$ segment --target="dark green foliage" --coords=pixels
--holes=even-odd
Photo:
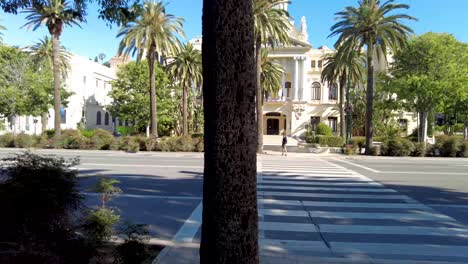
[[[74,231],[71,213],[81,208],[83,197],[79,194],[77,179],[77,171],[70,168],[78,164],[78,160],[67,160],[57,157],[45,157],[26,152],[10,158],[4,159],[0,169],[7,180],[0,182],[0,210],[4,212],[0,218],[0,230],[2,245],[8,245],[8,250],[4,249],[0,255],[0,263],[85,263],[91,254]]]
[[[359,148],[364,148],[365,146],[365,137],[352,137],[350,140],[350,144],[351,144],[358,147]]]
[[[74,130],[68,129],[70,130],[63,130],[61,135],[59,139],[55,142],[55,148],[72,149],[80,149],[80,147],[83,142],[83,137],[79,131],[78,130]]]
[[[381,154],[385,156],[409,156],[414,150],[414,144],[410,141],[408,139],[402,138],[392,138],[383,142],[381,150]]]
[[[418,157],[424,157],[426,154],[426,148],[425,143],[414,143],[414,149],[412,153],[411,152],[411,156]]]
[[[159,149],[164,152],[200,152],[204,151],[203,140],[202,138],[180,137],[165,137],[160,140],[159,145]]]
[[[87,242],[94,247],[102,245],[105,241],[109,240],[114,233],[113,229],[115,224],[120,220],[120,216],[115,213],[113,209],[102,207],[96,210],[91,210],[85,218],[83,222],[82,229],[86,237]]]
[[[124,239],[124,243],[116,247],[116,257],[115,264],[138,264],[145,263],[151,256],[148,246],[146,244],[149,239],[149,233],[145,225],[126,223],[123,229],[122,233],[125,237]]]
[[[318,135],[331,136],[333,135],[332,131],[330,127],[324,123],[319,123],[316,128],[315,133],[315,135]]]
[[[146,139],[146,150],[149,151],[158,151],[160,150],[159,145],[159,143],[157,139],[153,137]]]
[[[455,157],[460,156],[460,153],[462,149],[463,143],[463,141],[461,137],[455,137],[454,136],[447,138],[444,142],[440,142],[442,143],[442,147],[440,151],[441,156],[448,157]]]
[[[321,146],[336,147],[343,147],[344,143],[344,139],[342,137],[332,136],[326,136],[318,135],[314,138],[314,142],[312,143],[317,143]]]
[[[12,133],[6,133],[2,135],[0,135],[0,147],[14,147],[15,145],[15,141],[14,137]]]
[[[81,133],[84,137],[88,138],[92,138],[94,135],[96,130],[90,129],[82,129],[84,130],[80,130]]]
[[[50,139],[51,138],[55,135],[55,131],[54,129],[50,129],[43,132],[43,135],[44,133],[47,137],[48,138]]]
[[[113,196],[117,195],[123,191],[118,187],[114,185],[121,183],[120,182],[120,181],[115,179],[109,178],[105,176],[100,176],[98,182],[92,187],[90,191],[101,194],[101,207],[105,207],[107,202],[111,200]]]

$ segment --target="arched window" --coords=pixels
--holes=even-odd
[[[105,121],[104,122],[107,127],[109,124],[109,114],[107,111],[105,114]]]
[[[102,112],[98,111],[96,117],[96,125],[101,125],[101,113]]]
[[[316,82],[312,83],[311,99],[314,100],[320,100],[321,98],[321,86],[319,82]]]
[[[338,86],[335,84],[333,84],[329,89],[329,100],[338,100]]]

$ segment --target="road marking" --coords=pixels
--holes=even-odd
[[[429,171],[420,172],[410,171],[412,172],[398,171],[381,171],[378,173],[391,174],[415,174],[422,175],[422,176],[426,174],[444,175],[463,175],[468,176],[468,173],[462,173],[444,172],[427,172]]]
[[[341,202],[326,202],[306,201],[302,201],[304,206],[319,207],[333,207],[356,208],[370,208],[393,209],[422,209],[426,210],[431,208],[419,203],[363,203]]]
[[[459,257],[464,258],[468,257],[468,246],[444,245],[413,244],[403,244],[381,243],[366,243],[358,242],[360,243],[346,242],[330,242],[333,253],[347,253],[356,254],[360,253],[369,254],[380,254],[391,255],[391,253],[398,255],[428,256],[449,257]]]
[[[260,215],[282,216],[304,217],[309,217],[309,215],[306,211],[302,210],[291,210],[273,209],[260,209],[258,210]]]
[[[336,161],[341,162],[348,164],[364,169],[375,173],[379,173],[379,171],[362,165],[357,164],[350,162],[335,158],[331,158],[331,159]]]
[[[309,252],[309,253],[314,252],[323,252],[330,253],[330,249],[321,241],[311,241],[289,240],[263,239],[259,241],[259,245],[263,251],[264,250],[286,253],[288,250],[299,250]],[[283,263],[280,259],[280,263]]]
[[[135,167],[139,168],[139,167],[158,168],[199,168],[203,169],[205,167],[201,166],[193,166],[173,165],[153,165],[133,164],[118,164],[90,163],[84,163],[80,165],[89,166],[99,166],[118,167],[131,167],[135,168]]]
[[[357,182],[368,182],[368,180],[363,178],[349,177],[326,177],[324,176],[320,177],[300,176],[263,176],[263,179],[269,179],[276,180],[274,179],[294,180],[301,180],[316,181],[320,182],[321,181],[336,181],[341,182],[339,181],[348,182],[354,181]]]
[[[294,223],[288,223],[268,222],[260,222],[259,225],[259,229],[263,230],[272,231],[281,231],[302,232],[318,232],[318,231],[315,225],[311,223],[310,224]]]
[[[201,201],[190,216],[184,223],[177,233],[173,238],[173,241],[180,243],[189,243],[193,242],[193,239],[200,227],[202,222],[202,216],[203,206]]]
[[[318,211],[310,211],[310,215],[313,217],[328,218],[335,218],[344,219],[348,218],[355,219],[373,219],[378,220],[387,219],[410,220],[432,220],[436,221],[445,220],[455,221],[454,219],[448,216],[441,214],[420,211],[416,213],[381,213],[383,212],[375,213],[353,212],[340,212]]]
[[[174,200],[178,199],[183,200],[201,200],[202,198],[203,197],[198,197],[192,196],[194,197],[186,196],[166,196],[148,195],[144,195],[126,194],[123,193],[121,194],[116,195],[116,197],[120,197],[137,198],[141,198],[160,199],[165,199],[169,200],[174,199]],[[102,195],[100,193],[96,193],[82,192],[82,194],[89,196],[98,196]]]
[[[361,187],[372,186],[383,186],[382,184],[375,182],[331,182],[303,181],[305,180],[290,181],[284,180],[286,181],[270,180],[263,180],[262,183],[267,184],[284,184],[297,185],[318,186],[357,186]]]
[[[318,198],[339,198],[362,199],[396,199],[405,200],[410,198],[405,195],[383,195],[378,197],[374,194],[370,195],[360,194],[339,194],[317,193],[308,193],[286,192],[276,192],[262,191],[257,192],[259,195],[270,196],[299,197]]]
[[[318,187],[314,187],[292,186],[285,186],[265,185],[261,185],[263,186],[258,186],[257,189],[269,189],[290,190],[299,190],[320,191],[331,191],[352,192],[380,192],[395,193],[398,192],[392,189],[374,188],[336,188]]]
[[[448,204],[427,204],[428,206],[433,207],[451,208],[468,209],[468,205],[464,205]]]
[[[468,230],[460,228],[434,227],[405,226],[391,226],[357,225],[339,225],[321,224],[319,227],[321,233],[331,233],[354,234],[377,234],[400,235],[415,235],[438,236],[454,236],[459,237],[468,238]]]

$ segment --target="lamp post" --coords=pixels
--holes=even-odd
[[[351,136],[351,112],[349,100],[349,95],[350,83],[349,72],[347,78],[346,97],[346,120],[346,144],[350,144],[349,143]]]

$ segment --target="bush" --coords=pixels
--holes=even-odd
[[[85,137],[91,139],[95,134],[96,130],[92,129],[82,129],[84,130],[80,130],[81,134]]]
[[[194,150],[192,151],[199,152],[204,152],[204,142],[203,137],[199,138],[193,138]]]
[[[147,140],[149,139],[144,136],[135,136],[133,137],[135,141],[139,146],[138,150],[143,151],[148,151],[147,146]]]
[[[350,144],[344,147],[344,154],[347,155],[355,155],[358,149],[356,148],[358,147]]]
[[[69,129],[71,130],[63,130],[61,135],[58,141],[54,143],[56,148],[71,149],[80,149],[80,147],[83,141],[83,138],[81,134],[78,130],[73,130]]]
[[[20,148],[29,148],[33,146],[34,142],[33,137],[30,135],[23,133],[19,133],[21,134],[16,135],[14,142],[15,147]]]
[[[424,157],[426,154],[426,147],[425,143],[414,143],[414,149],[412,153],[411,152],[411,156],[418,157]]]
[[[161,151],[166,152],[171,152],[176,151],[177,145],[178,144],[177,141],[178,137],[163,137],[159,143],[159,148],[160,146]]]
[[[459,137],[453,137],[455,136],[447,138],[443,143],[442,141],[442,147],[440,150],[440,154],[445,157],[455,157],[460,156],[460,152],[462,151],[463,142],[461,138]]]
[[[365,137],[352,137],[349,142],[353,145],[358,147],[359,148],[365,148]]]
[[[102,245],[105,241],[109,240],[114,233],[114,225],[120,220],[120,216],[115,213],[112,209],[102,207],[96,210],[91,210],[84,220],[82,227],[84,233],[89,244],[94,247]]]
[[[333,135],[332,131],[330,127],[324,123],[319,123],[316,128],[315,133],[317,135],[331,136]]]
[[[114,141],[114,137],[111,132],[101,129],[96,129],[98,130],[94,130],[94,134],[91,138],[95,145],[95,148],[99,150],[107,150],[111,149],[111,146]]]
[[[414,150],[414,146],[412,142],[407,139],[403,138],[392,138],[383,142],[381,149],[381,151],[382,155],[387,156],[409,156]]]
[[[148,246],[146,244],[149,240],[149,233],[145,225],[139,225],[127,223],[126,224],[123,231],[124,239],[124,243],[120,244],[116,249],[116,259],[115,263],[120,264],[127,264],[144,263],[144,261],[148,260],[151,256]]]
[[[370,154],[373,156],[380,156],[381,154],[381,145],[373,145],[370,149]]]
[[[463,157],[467,158],[468,156],[468,140],[464,140],[462,145],[461,147],[460,156]]]
[[[146,145],[146,150],[149,151],[160,151],[159,143],[157,138],[151,137],[147,139],[145,143]]]
[[[42,134],[46,136],[46,137],[50,139],[51,138],[55,136],[55,131],[54,129],[51,129],[43,131],[43,133]]]
[[[85,249],[84,244],[74,231],[72,213],[82,206],[83,198],[78,189],[77,171],[70,168],[78,164],[78,160],[66,160],[60,157],[44,157],[27,152],[4,160],[0,167],[7,179],[0,183],[0,210],[4,212],[0,218],[0,233],[2,237],[3,246],[9,245],[9,251],[14,253],[10,257],[0,253],[0,263],[87,263],[86,259],[90,257],[90,253]]]
[[[319,135],[315,137],[315,143],[317,143],[321,146],[336,147],[343,147],[344,143],[344,139],[342,137],[332,136],[325,136]]]
[[[15,145],[15,141],[14,137],[12,133],[5,133],[7,134],[0,135],[0,147],[8,147],[6,148],[14,147]]]

